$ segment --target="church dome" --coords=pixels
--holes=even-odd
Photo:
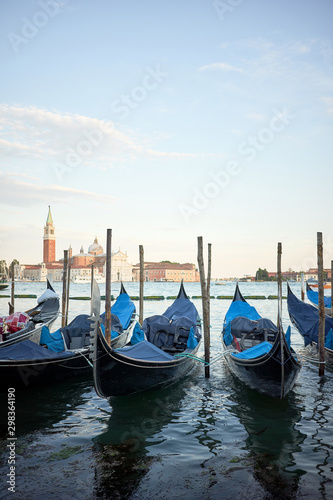
[[[98,255],[103,253],[103,248],[98,242],[97,237],[95,237],[94,243],[90,245],[88,249],[88,253],[95,255]]]

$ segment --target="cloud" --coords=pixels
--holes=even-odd
[[[228,59],[233,61],[235,67],[242,67],[245,73],[250,77],[262,79],[270,79],[283,78],[284,82],[302,80],[302,84],[307,83],[313,86],[313,84],[319,85],[323,84],[327,86],[327,82],[321,80],[320,76],[323,72],[322,63],[331,63],[333,55],[332,44],[330,40],[317,39],[313,38],[297,39],[291,39],[284,43],[258,37],[259,38],[248,38],[224,42],[220,45],[223,55],[227,53]],[[331,78],[329,83],[332,84]]]
[[[37,205],[41,202],[46,204],[55,203],[64,203],[73,199],[91,201],[107,204],[114,204],[120,200],[112,196],[99,193],[94,193],[90,191],[54,185],[40,185],[36,183],[27,182],[20,179],[25,178],[31,179],[27,176],[22,176],[15,174],[6,174],[0,173],[0,183],[2,190],[0,204],[18,206],[30,206]]]
[[[243,72],[243,70],[239,68],[235,67],[225,63],[219,62],[218,63],[214,63],[202,66],[199,69],[198,67],[198,71],[215,70],[220,70],[230,72],[228,71],[239,72]]]
[[[113,161],[119,162],[139,157],[154,159],[159,158],[171,159],[192,158],[197,155],[187,153],[158,151],[146,145],[132,133],[120,131],[115,123],[108,121],[76,114],[63,113],[32,107],[10,106],[3,103],[0,107],[0,124],[2,131],[2,138],[0,146],[6,158],[20,158],[24,157],[46,161],[55,161],[66,164],[69,155],[79,157],[81,163],[92,167],[109,168]]]

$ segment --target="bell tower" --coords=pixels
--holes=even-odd
[[[49,205],[48,215],[45,226],[44,225],[43,247],[43,262],[46,263],[54,262],[56,260],[55,253],[55,229],[53,223],[50,207]]]

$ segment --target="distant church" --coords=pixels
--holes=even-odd
[[[15,277],[22,279],[37,281],[45,281],[47,277],[53,281],[61,281],[63,272],[63,259],[56,261],[56,242],[55,229],[52,218],[50,206],[49,205],[43,238],[43,263],[36,265],[17,265],[15,271]],[[82,245],[79,254],[73,255],[71,245],[68,250],[68,258],[72,281],[89,281],[91,274],[91,269],[94,265],[94,275],[102,281],[105,274],[105,269],[106,255],[96,236],[93,243],[89,246],[87,254],[85,253]],[[120,247],[118,252],[112,253],[111,258],[111,281],[132,281],[132,271],[133,267],[128,261],[127,253],[121,252]]]

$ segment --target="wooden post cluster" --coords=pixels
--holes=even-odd
[[[324,375],[325,348],[325,316],[324,293],[324,282],[323,259],[323,248],[322,233],[318,231],[317,236],[317,251],[318,273],[318,305],[319,315],[318,338],[318,344],[319,360],[320,362],[319,367],[319,377]]]
[[[111,253],[112,233],[112,229],[107,229],[107,234],[106,257],[106,276],[105,299],[105,339],[109,346],[111,343]]]
[[[63,273],[63,283],[62,304],[62,327],[66,326],[66,321],[67,299],[67,284],[68,264],[68,250],[64,250],[64,254]]]
[[[144,250],[143,245],[139,245],[139,252],[140,272],[140,281],[139,302],[139,321],[140,325],[142,325],[143,319],[143,305],[144,285]]]
[[[210,309],[209,301],[210,297],[208,293],[210,289],[211,257],[211,244],[208,245],[209,260],[208,267],[208,279],[206,283],[204,267],[203,248],[203,240],[201,235],[198,238],[198,257],[197,255],[201,286],[202,296],[203,324],[204,336],[204,340],[205,362],[208,363],[205,367],[205,377],[209,379],[210,373],[210,369],[209,365],[210,361]]]

